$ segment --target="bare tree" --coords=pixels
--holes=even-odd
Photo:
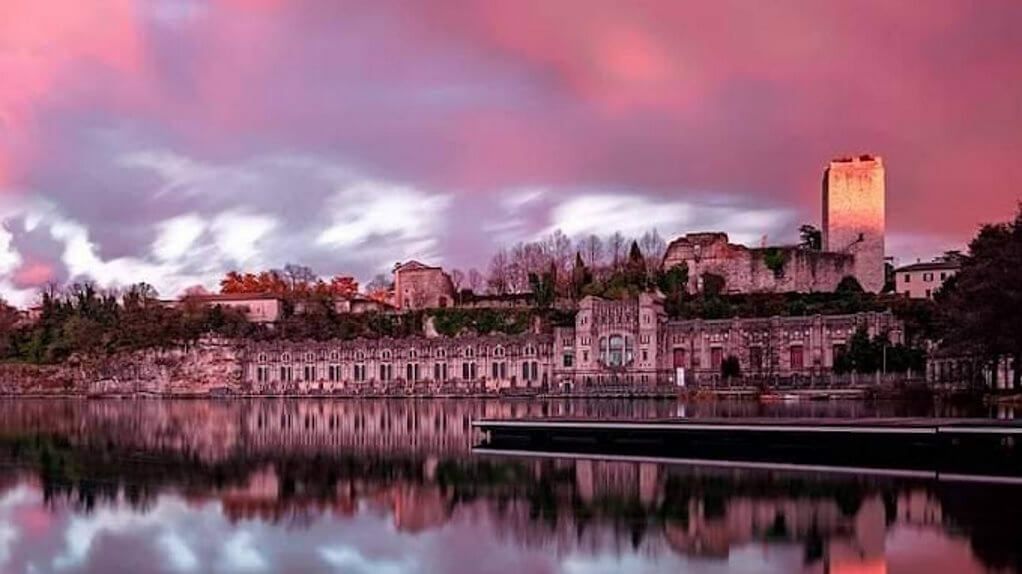
[[[475,293],[481,293],[486,285],[485,279],[482,273],[476,268],[472,268],[468,271],[467,278],[467,282],[468,288],[472,290]]]
[[[189,287],[184,290],[184,297],[191,297],[208,295],[209,291],[202,285],[194,285]]]
[[[317,277],[311,268],[307,266],[289,263],[283,267],[282,275],[289,281],[292,291],[296,290],[298,284],[307,284],[315,282]]]
[[[591,269],[595,270],[603,265],[604,251],[604,244],[602,239],[595,234],[591,234],[578,241],[577,250],[581,255],[585,264]]]
[[[510,285],[510,278],[509,259],[506,249],[501,249],[491,258],[489,269],[489,275],[487,279],[487,285],[490,293],[500,295],[508,293]]]
[[[628,242],[626,238],[622,235],[620,231],[616,231],[608,238],[607,245],[611,261],[610,261],[612,270],[616,271],[620,269],[625,259]]]
[[[455,292],[460,292],[466,280],[466,274],[462,270],[458,269],[453,269],[450,273],[451,282]]]
[[[644,255],[646,263],[648,276],[652,277],[660,266],[666,249],[666,243],[655,228],[644,234],[640,240],[640,246]]]
[[[535,256],[533,244],[528,244],[520,242],[511,248],[507,258],[506,275],[506,292],[519,293],[525,290],[528,284],[527,278],[531,268],[532,260]]]
[[[558,229],[543,240],[543,250],[547,256],[547,262],[542,263],[551,262],[556,269],[559,277],[567,277],[570,273],[574,258],[574,253],[571,240],[562,231]],[[539,272],[548,265],[542,264],[532,271]]]
[[[366,292],[370,294],[382,292],[390,290],[393,286],[391,281],[384,273],[378,273],[365,286]]]

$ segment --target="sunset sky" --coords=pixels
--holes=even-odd
[[[213,287],[223,272],[305,263],[321,274],[351,273],[363,281],[407,258],[482,270],[495,248],[561,229],[573,236],[591,232],[637,234],[655,226],[663,236],[718,229],[743,242],[791,242],[802,222],[819,223],[821,173],[830,157],[868,152],[883,155],[888,175],[888,253],[905,262],[963,246],[981,222],[1009,219],[1022,188],[1022,1],[687,1],[570,0],[505,1],[173,0],[2,0],[0,24],[0,293],[15,304],[28,304],[41,283],[86,278],[108,286],[147,280],[168,297],[193,284]]]

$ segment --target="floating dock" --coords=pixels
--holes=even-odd
[[[692,460],[730,460],[769,464],[791,464],[959,472],[1022,476],[1022,422],[979,419],[892,418],[816,419],[740,418],[734,419],[588,420],[560,419],[477,420],[472,425],[484,433],[483,449],[627,456],[665,457]]]

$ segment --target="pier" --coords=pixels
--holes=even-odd
[[[744,418],[737,419],[587,420],[561,419],[477,420],[472,423],[485,437],[480,449],[493,452],[500,451],[616,456],[635,456],[709,461],[724,460],[753,465],[804,465],[808,467],[848,467],[897,471],[916,471],[1022,477],[1022,422],[979,419],[892,418],[888,419],[782,419]]]

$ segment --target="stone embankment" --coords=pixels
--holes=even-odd
[[[194,395],[207,396],[221,389],[239,390],[242,384],[242,364],[237,346],[229,341],[204,340],[197,345],[172,349],[153,349],[97,358],[75,356],[58,365],[40,365],[17,363],[0,364],[0,395],[111,395],[148,393],[179,396]]]

